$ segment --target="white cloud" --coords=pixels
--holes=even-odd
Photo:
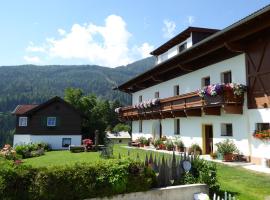
[[[176,25],[174,21],[167,20],[163,20],[163,23],[164,25],[162,29],[163,32],[163,36],[166,38],[170,38],[174,36],[175,34]]]
[[[153,48],[150,44],[144,43],[137,49],[135,44],[131,49],[129,46],[129,40],[132,35],[126,28],[126,23],[120,16],[114,15],[110,15],[105,20],[104,26],[99,26],[92,23],[80,25],[81,24],[74,24],[69,32],[59,28],[58,31],[60,38],[47,38],[46,42],[43,46],[51,59],[57,58],[66,59],[79,59],[88,61],[91,63],[105,66],[114,67],[127,64],[136,60],[147,56],[146,54],[150,52]],[[29,50],[35,50],[33,44],[26,48]]]
[[[23,57],[26,62],[31,64],[36,63],[40,63],[41,61],[39,57],[35,56],[25,56]]]
[[[147,43],[143,43],[143,44],[135,50],[139,53],[142,58],[145,58],[151,56],[149,53],[154,50],[154,46],[150,45]]]
[[[66,34],[66,31],[60,28],[60,29],[57,30],[60,36],[61,35],[62,36]]]
[[[187,23],[190,27],[191,26],[193,25],[195,21],[195,17],[193,16],[187,16]]]
[[[40,46],[35,46],[31,41],[30,44],[26,49],[26,51],[31,52],[46,52],[46,49],[45,48]]]

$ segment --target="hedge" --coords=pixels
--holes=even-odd
[[[56,167],[40,168],[36,169],[30,166],[26,166],[22,165],[16,166],[9,164],[2,165],[0,169],[0,195],[1,199],[22,199],[20,200],[29,199],[37,200],[62,199],[68,200],[71,199],[81,199],[106,196],[125,193],[149,190],[155,186],[156,181],[154,172],[149,168],[143,166],[143,164],[129,160],[106,160],[95,163],[80,163],[75,165]]]

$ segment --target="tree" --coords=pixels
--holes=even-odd
[[[117,101],[109,102],[111,101],[101,99],[92,94],[85,95],[82,89],[74,88],[67,88],[65,91],[65,95],[64,99],[71,104],[81,111],[85,116],[82,124],[82,128],[83,138],[89,138],[94,139],[95,134],[95,130],[99,130],[100,136],[100,142],[103,142],[104,137],[104,133],[107,127],[113,127],[120,122],[115,112],[115,108],[120,106],[120,103]]]

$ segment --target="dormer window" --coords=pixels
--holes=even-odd
[[[182,44],[179,46],[179,53],[186,49],[187,47],[187,43],[186,42]]]
[[[28,118],[26,117],[19,117],[19,127],[27,127],[28,122]]]

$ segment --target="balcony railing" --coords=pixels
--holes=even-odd
[[[132,106],[123,107],[119,111],[119,118],[123,120],[137,120],[158,119],[179,117],[198,116],[202,116],[202,114],[209,115],[221,115],[221,109],[223,109],[225,113],[232,114],[242,114],[243,110],[244,95],[239,96],[235,95],[231,92],[225,91],[222,95],[201,97],[197,92],[194,92],[172,97],[161,99],[158,104],[149,108],[136,108]]]

